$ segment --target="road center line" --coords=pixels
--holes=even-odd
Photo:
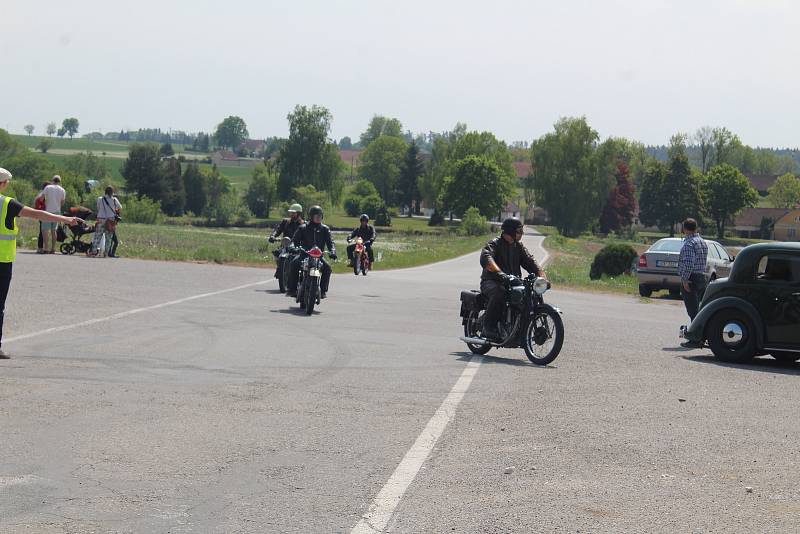
[[[387,482],[372,502],[367,512],[352,530],[350,534],[371,534],[384,532],[396,508],[446,427],[453,417],[458,406],[469,387],[482,361],[481,356],[472,356],[456,383],[416,440],[413,445],[407,452]]]
[[[151,311],[180,304],[191,301],[219,295],[265,284],[272,282],[273,279],[256,282],[221,290],[196,295],[162,303],[146,307],[138,308],[110,315],[103,317],[51,328],[26,334],[10,337],[3,340],[5,342],[10,342],[19,341],[48,334],[56,333],[78,328],[127,317],[144,312]]]

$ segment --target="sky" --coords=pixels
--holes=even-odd
[[[81,121],[80,133],[151,127],[209,132],[229,114],[243,117],[253,138],[288,135],[287,114],[298,104],[326,106],[333,114],[331,137],[349,136],[356,140],[374,114],[400,118],[404,128],[415,132],[444,131],[463,121],[472,130],[490,130],[506,142],[531,141],[550,131],[559,117],[584,115],[601,137],[624,136],[650,144],[666,144],[674,132],[693,132],[702,125],[726,126],[751,146],[800,147],[800,40],[797,36],[800,2],[789,0],[602,0],[514,0],[340,1],[335,0],[131,2],[41,0],[34,2],[4,0],[0,20],[0,126],[18,134],[30,122],[42,134],[47,123],[75,115]]]

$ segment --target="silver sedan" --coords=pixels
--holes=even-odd
[[[683,238],[664,238],[656,242],[643,254],[639,257],[636,272],[639,283],[639,291],[641,296],[650,297],[654,291],[668,289],[670,294],[675,296],[680,295],[681,281],[677,271],[679,254],[683,243]],[[720,243],[710,240],[705,240],[708,246],[707,273],[710,280],[727,277],[730,272],[734,259]]]

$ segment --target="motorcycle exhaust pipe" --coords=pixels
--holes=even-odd
[[[458,339],[464,342],[469,344],[486,346],[487,345],[492,345],[492,343],[485,339],[481,338],[467,337],[463,336]]]

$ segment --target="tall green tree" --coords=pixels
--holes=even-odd
[[[56,132],[57,131],[57,127],[55,122],[48,122],[46,131],[48,135],[52,137]]]
[[[271,209],[277,200],[277,175],[271,167],[264,164],[258,164],[254,169],[252,179],[245,195],[245,199],[249,208],[256,217],[269,217]]]
[[[25,131],[26,131],[28,136],[32,135],[33,131],[35,130],[35,126],[31,124],[28,124],[24,126]]]
[[[412,141],[405,153],[401,169],[398,185],[398,189],[400,193],[400,200],[401,204],[408,207],[408,216],[411,217],[414,212],[414,204],[419,205],[420,197],[419,185],[420,179],[424,172],[424,165],[419,154],[419,148],[416,141]]]
[[[725,127],[721,127],[712,129],[714,164],[719,165],[725,163],[732,163],[732,158],[737,147],[741,145],[739,138]]]
[[[309,107],[298,105],[287,117],[289,124],[289,138],[281,145],[278,155],[279,178],[278,183],[278,196],[283,200],[289,200],[293,189],[299,186],[311,184],[318,189],[324,189],[323,184],[327,185],[335,180],[335,176],[341,172],[341,168],[332,164],[332,150],[328,139],[332,118],[328,109],[317,105]]]
[[[700,165],[701,173],[705,174],[708,170],[711,164],[714,147],[714,142],[715,138],[713,129],[709,126],[702,126],[694,134],[693,140],[700,152]]]
[[[406,153],[406,144],[401,138],[387,136],[381,136],[370,143],[366,150],[361,154],[358,172],[361,177],[372,182],[378,190],[382,198],[387,205],[392,205],[396,202],[398,195],[397,187],[399,182],[404,157]]]
[[[508,174],[492,159],[488,156],[469,155],[456,163],[453,175],[445,178],[441,203],[444,208],[458,215],[462,215],[471,207],[477,208],[484,217],[493,217],[499,214],[507,200],[513,192],[513,184],[510,180]]]
[[[183,178],[186,195],[185,209],[190,212],[198,216],[202,214],[207,203],[207,198],[208,188],[206,176],[201,170],[198,163],[193,160],[188,163],[184,172]]]
[[[174,158],[167,158],[162,161],[161,170],[165,189],[164,194],[161,200],[163,211],[169,215],[176,216],[183,216],[186,203],[186,192],[180,162]]]
[[[790,173],[786,173],[778,178],[774,184],[769,188],[767,199],[770,204],[776,208],[792,209],[800,205],[800,178]]]
[[[599,136],[588,124],[585,117],[577,118],[563,118],[554,124],[554,132],[546,134],[532,143],[531,152],[536,197],[540,205],[546,209],[553,223],[563,235],[576,236],[588,228],[598,219],[612,185],[612,177],[608,171],[610,162],[598,161],[594,148]]]
[[[226,118],[217,126],[215,134],[216,140],[219,146],[233,150],[240,146],[249,136],[245,121],[241,117],[235,116],[230,116]]]
[[[158,145],[153,143],[135,143],[130,146],[128,158],[124,161],[121,172],[126,181],[127,189],[134,192],[139,196],[146,196],[155,201],[162,201],[167,190],[161,166],[161,158]]]
[[[634,187],[629,178],[629,168],[627,164],[624,160],[620,160],[617,165],[617,172],[615,173],[616,185],[609,194],[607,201],[600,218],[600,224],[601,232],[608,233],[621,230],[630,227],[633,222],[636,211],[636,197]]]
[[[396,137],[402,139],[403,137],[402,128],[402,124],[397,118],[390,118],[378,115],[374,115],[370,121],[366,131],[360,135],[360,143],[361,148],[367,148],[370,143],[382,136]]]
[[[74,135],[78,133],[79,127],[79,122],[77,118],[71,117],[73,118],[67,118],[63,120],[62,125],[64,132],[72,139]]]
[[[207,201],[203,211],[208,223],[215,222],[218,224],[226,224],[229,218],[229,202],[228,194],[233,193],[231,183],[225,176],[221,175],[215,164],[210,171],[205,171],[205,175],[207,187]]]
[[[749,181],[738,169],[728,164],[721,164],[711,168],[702,183],[702,192],[707,213],[715,222],[718,238],[722,239],[725,235],[726,224],[745,208],[755,206],[758,200],[758,193],[751,185]]]
[[[666,230],[673,226],[673,221],[666,207],[666,186],[669,169],[665,163],[652,158],[645,167],[639,186],[639,220],[646,226],[655,226],[661,229]]]

